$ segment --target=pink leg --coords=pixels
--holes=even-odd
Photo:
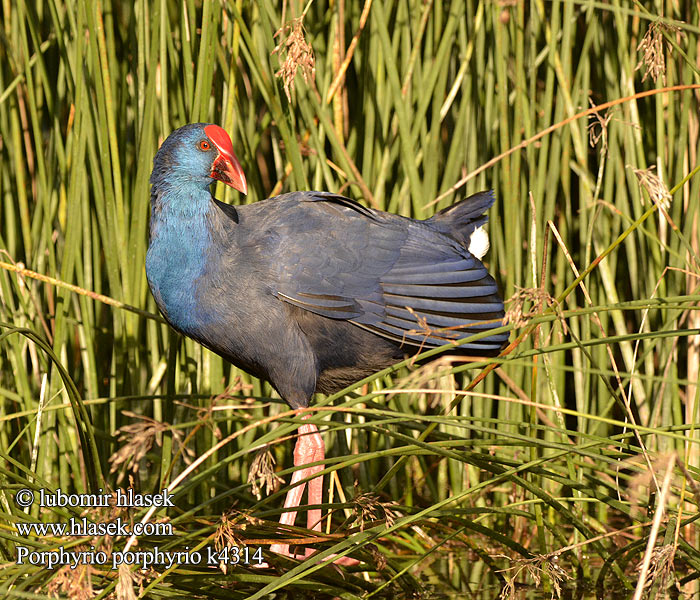
[[[308,482],[308,501],[309,505],[317,505],[322,503],[323,499],[323,475],[322,474]],[[322,526],[321,522],[322,518],[322,512],[320,508],[309,510],[307,514],[307,528],[316,531],[321,531]],[[320,456],[314,457],[314,461],[323,460],[325,459],[324,447],[322,445]],[[317,468],[313,468],[316,472],[320,472],[324,467],[320,466]]]
[[[325,457],[325,448],[323,440],[315,424],[302,424],[298,429],[299,435],[294,452],[294,465],[298,467],[314,462],[323,461]],[[325,468],[321,465],[303,468],[294,472],[290,485],[294,487],[287,493],[284,504],[285,509],[299,507],[306,483],[296,485],[300,481],[320,472]],[[319,475],[308,482],[308,505],[317,505],[322,503],[323,483],[323,476]],[[307,528],[316,531],[321,531],[322,510],[318,508],[307,511]],[[295,555],[290,552],[288,544],[274,544],[269,548],[274,552],[299,559],[310,556],[316,551],[311,548],[307,548],[304,555]],[[283,512],[280,518],[280,525],[293,525],[296,518],[297,510]],[[357,565],[360,561],[347,557],[342,557],[333,562],[347,566]]]
[[[294,452],[294,465],[298,467],[312,462],[321,461],[325,458],[325,449],[323,441],[316,425],[310,424],[303,424],[298,429],[299,435]],[[294,472],[290,484],[292,488],[287,494],[284,504],[284,508],[294,508],[299,507],[306,483],[294,486],[300,481],[323,470],[323,466],[319,465],[300,469]],[[323,476],[312,479],[309,483],[309,504],[320,504],[322,500]],[[313,509],[308,511],[307,522],[307,527],[312,528],[317,531],[321,529],[321,509]],[[293,525],[295,521],[297,510],[282,513],[279,524],[286,525]],[[284,544],[272,544],[271,551],[291,556],[288,545]]]

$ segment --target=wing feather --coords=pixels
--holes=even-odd
[[[480,261],[470,254],[464,246],[426,221],[416,221],[366,208],[345,198],[328,194],[307,193],[295,207],[296,217],[305,219],[303,230],[280,238],[285,240],[284,246],[277,249],[281,257],[275,294],[286,302],[329,318],[347,320],[374,333],[402,344],[424,347],[434,347],[499,326],[503,315],[503,305],[495,282]],[[464,346],[476,350],[498,350],[507,338],[508,334],[495,334]]]

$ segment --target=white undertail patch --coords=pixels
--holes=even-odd
[[[479,260],[486,254],[490,246],[488,234],[484,228],[481,226],[474,230],[470,237],[470,241],[468,251]]]

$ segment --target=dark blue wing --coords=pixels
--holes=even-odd
[[[453,238],[442,233],[428,221],[417,221],[365,208],[343,197],[316,192],[293,195],[298,202],[287,218],[296,220],[293,235],[282,235],[277,251],[277,284],[273,293],[286,302],[326,317],[348,320],[381,336],[412,345],[433,347],[499,326],[500,322],[483,322],[503,317],[503,306],[495,282],[481,263]],[[507,338],[507,334],[497,334],[464,346],[468,348],[487,350],[498,349]]]

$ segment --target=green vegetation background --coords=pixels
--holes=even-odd
[[[689,0],[646,2],[575,0],[292,2],[4,0],[0,39],[0,596],[42,599],[52,592],[69,598],[142,597],[265,598],[280,588],[289,594],[348,598],[446,594],[516,597],[514,582],[536,584],[548,595],[584,581],[600,596],[664,593],[676,583],[692,594],[698,577],[698,343],[700,80],[698,4]],[[195,548],[222,542],[262,545],[283,534],[274,527],[286,488],[271,472],[271,460],[287,481],[296,420],[270,390],[194,343],[177,337],[159,318],[145,280],[150,169],[157,146],[176,126],[198,121],[217,122],[230,132],[251,189],[246,199],[219,185],[215,194],[229,202],[253,202],[290,189],[328,189],[375,207],[420,219],[478,190],[493,188],[498,201],[489,213],[491,248],[486,260],[509,303],[512,348],[496,363],[460,363],[443,354],[428,367],[404,366],[320,403],[314,419],[325,432],[333,481],[329,538],[295,530],[329,552],[349,552],[367,562],[342,577],[315,558],[301,565],[270,557],[275,570],[196,568],[110,571],[108,565],[47,572],[38,566],[15,564],[18,543],[42,550],[69,547],[124,550],[125,539],[20,538],[13,524],[21,520],[64,521],[81,510],[18,508],[15,491],[27,487],[79,493],[130,485],[149,493],[174,483],[197,456],[204,460],[174,486],[177,508],[151,517],[173,522],[175,538],[140,538],[138,548]],[[251,472],[278,492],[257,498],[247,479]],[[115,515],[93,511],[90,518],[109,521]]]

